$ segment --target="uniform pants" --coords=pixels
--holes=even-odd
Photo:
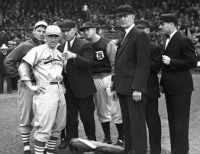
[[[32,106],[34,92],[30,90],[30,89],[25,86],[25,84],[20,81],[18,81],[18,103],[19,119],[20,123],[19,126],[19,130],[21,134],[26,134],[31,132],[32,128],[33,113]]]
[[[65,127],[66,123],[66,105],[63,88],[63,85],[57,84],[52,85],[48,84],[47,85],[43,85],[46,90],[46,92],[45,93],[35,94],[33,98],[33,102],[34,120],[34,125],[36,128],[34,135],[35,140],[42,142],[46,142],[49,140],[50,136],[52,137],[59,138],[60,136],[61,130]]]
[[[133,154],[146,154],[147,146],[147,139],[146,124],[145,107],[145,103],[146,101],[144,96],[142,99],[142,101],[138,102],[133,101],[132,95],[126,95],[118,94],[119,99],[122,112],[123,125],[124,129],[125,141],[125,151],[130,152],[134,151],[135,153]]]
[[[191,96],[191,92],[187,92],[189,93],[182,93],[174,95],[165,94],[167,109],[168,117],[170,133],[171,150],[172,154],[188,154],[189,148],[189,135],[188,137],[189,129],[189,118],[190,112]]]
[[[110,91],[111,77],[111,75],[106,76],[101,78],[94,78],[94,81],[97,91],[94,95],[94,101],[96,106],[97,112],[98,117],[101,123],[110,122],[111,120],[115,123],[118,124],[122,123],[121,109],[120,107],[119,100],[114,101],[114,99],[113,101],[110,94],[109,96]]]

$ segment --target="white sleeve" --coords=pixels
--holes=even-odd
[[[36,63],[37,65],[38,59],[39,61],[38,56],[38,51],[39,53],[38,48],[32,48],[23,58],[23,60],[32,66],[33,67]]]

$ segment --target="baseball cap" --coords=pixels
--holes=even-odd
[[[56,25],[49,25],[48,27],[47,25],[46,31],[46,35],[49,35],[47,36],[51,35],[55,35],[60,36],[62,33],[60,27]]]
[[[178,21],[177,18],[176,14],[172,13],[163,13],[165,14],[161,14],[160,16],[160,20],[161,24],[163,22],[171,22],[177,24]]]
[[[123,15],[134,14],[135,14],[135,12],[132,6],[127,4],[123,4],[125,5],[120,5],[120,6],[116,8],[115,12],[117,16]]]
[[[48,26],[47,22],[46,22],[42,20],[43,21],[39,21],[35,24],[34,29],[38,28],[40,26],[44,26],[46,28]]]
[[[83,23],[82,27],[81,25],[79,29],[82,31],[83,30],[87,28],[98,28],[101,26],[99,24],[91,22],[92,21],[88,21],[88,22]]]

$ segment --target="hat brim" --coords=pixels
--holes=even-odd
[[[119,12],[115,14],[117,15],[115,16],[124,16],[132,14],[135,14],[131,12]]]
[[[94,28],[102,28],[99,26],[83,26],[85,27],[80,27],[79,29],[80,31],[84,31],[85,29]]]

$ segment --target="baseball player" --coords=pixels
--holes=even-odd
[[[64,94],[64,88],[62,84],[62,73],[64,64],[62,55],[56,48],[59,42],[61,35],[61,30],[58,26],[54,25],[47,26],[45,38],[46,43],[42,45],[32,48],[24,57],[22,62],[19,67],[19,74],[21,79],[30,90],[34,92],[33,101],[34,121],[34,125],[36,128],[34,135],[34,146],[35,154],[44,154],[45,146],[46,144],[46,154],[54,154],[57,140],[60,135],[61,130],[65,127],[66,121],[66,104]],[[36,81],[35,85],[31,80],[30,71],[32,69]]]
[[[111,92],[110,88],[111,80],[111,73],[112,69],[111,67],[114,63],[114,59],[116,51],[116,47],[113,42],[104,38],[100,36],[97,32],[98,25],[94,23],[90,22],[85,22],[80,29],[84,31],[85,36],[92,44],[94,51],[94,59],[95,63],[92,69],[93,78],[97,89],[97,93],[94,96],[94,98],[97,110],[97,113],[103,129],[105,137],[103,142],[111,144],[112,143],[111,139],[110,130],[110,122],[112,119],[117,128],[118,132],[118,140],[116,144],[121,145],[123,145],[123,130],[121,113],[120,106],[118,100],[113,100],[111,97]]]
[[[14,79],[19,78],[18,75],[18,64],[21,63],[22,58],[28,53],[30,49],[43,43],[45,30],[48,24],[44,21],[38,21],[35,25],[33,31],[33,38],[24,42],[19,45],[13,50],[9,54],[4,61],[4,65],[6,69],[7,74]],[[30,90],[19,80],[18,83],[18,105],[19,115],[20,119],[19,130],[21,134],[21,138],[24,145],[24,152],[25,154],[29,154],[31,152],[30,149],[29,141],[30,137],[30,133],[32,129],[32,124],[31,124],[33,117],[32,106],[32,102],[33,92]]]

